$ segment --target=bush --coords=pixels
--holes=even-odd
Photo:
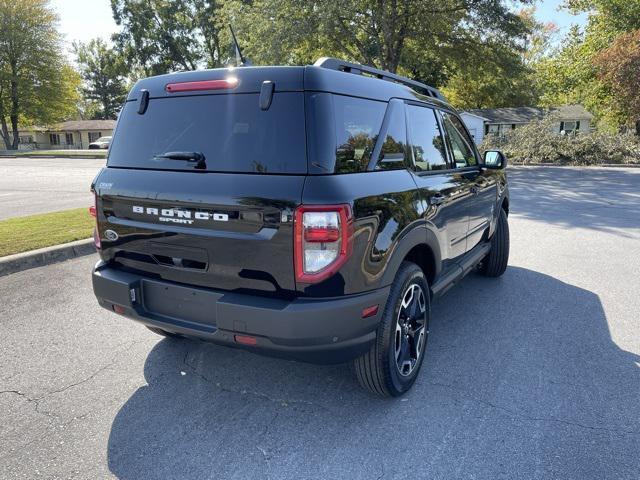
[[[478,149],[482,152],[489,150],[502,150],[511,162],[525,164],[551,163],[561,165],[636,164],[640,164],[640,143],[637,136],[630,133],[609,133],[601,131],[597,131],[590,133],[579,133],[575,135],[561,135],[556,132],[558,120],[550,116],[545,119],[525,125],[508,132],[502,137],[487,135]]]

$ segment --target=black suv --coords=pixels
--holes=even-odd
[[[94,181],[96,225],[95,241],[101,257],[92,275],[94,292],[103,307],[140,322],[161,335],[192,337],[262,353],[318,363],[353,362],[362,386],[379,395],[400,395],[412,387],[423,361],[428,332],[431,302],[476,267],[487,276],[501,276],[507,265],[509,246],[507,217],[509,205],[504,156],[495,150],[481,157],[459,116],[436,89],[394,74],[326,57],[308,67],[246,67],[186,72],[143,79],[133,87],[120,115],[106,165]]]

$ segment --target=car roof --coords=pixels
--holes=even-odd
[[[169,93],[166,89],[167,84],[176,83],[227,79],[233,76],[239,80],[237,86],[233,89],[233,93],[259,93],[264,81],[268,80],[274,83],[276,92],[294,92],[313,91],[340,94],[382,101],[388,101],[393,98],[397,98],[428,103],[446,108],[451,108],[446,101],[417,91],[405,84],[364,74],[358,74],[315,65],[305,66],[257,66],[209,69],[174,73],[141,79],[134,86],[128,95],[128,101],[137,100],[145,89],[149,94],[149,98],[163,98],[183,96],[221,94],[228,94],[230,90],[206,90]]]

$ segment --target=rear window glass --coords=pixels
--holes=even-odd
[[[296,92],[275,93],[270,109],[264,111],[259,108],[259,94],[203,95],[151,99],[144,115],[137,114],[138,101],[127,102],[121,114],[116,133],[110,147],[108,166],[156,169],[179,169],[192,170],[195,166],[185,160],[162,159],[157,157],[168,152],[198,152],[205,156],[206,170],[222,172],[289,173],[302,174],[307,172],[305,134],[304,95]]]
[[[337,95],[333,95],[333,102],[337,143],[335,173],[342,173],[357,172],[366,170],[379,133],[385,112],[387,103]]]

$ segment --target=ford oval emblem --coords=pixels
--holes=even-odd
[[[119,236],[115,231],[109,229],[105,231],[105,237],[110,241],[114,241],[118,240]]]

